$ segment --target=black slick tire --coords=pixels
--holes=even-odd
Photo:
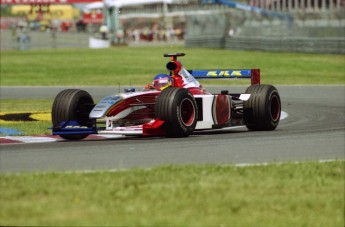
[[[52,118],[53,128],[60,127],[61,122],[70,120],[77,121],[80,125],[90,127],[93,125],[94,120],[89,120],[89,114],[94,105],[94,101],[89,93],[83,90],[75,89],[68,89],[60,92],[56,97],[53,104],[52,109]],[[89,135],[60,135],[60,137],[70,140],[79,140],[84,138]]]
[[[277,90],[274,86],[270,85],[253,85],[248,87],[245,93],[247,94],[251,94],[249,100],[245,101],[243,105],[244,111],[244,121],[246,126],[249,130],[258,131],[263,131],[274,130],[278,125],[280,120],[281,110],[281,102],[279,94]]]
[[[166,121],[163,126],[166,132],[168,137],[186,137],[190,135],[194,130],[196,126],[198,113],[197,105],[195,100],[193,96],[187,89],[173,87],[169,87],[165,89],[158,95],[155,106],[155,112],[156,118]]]

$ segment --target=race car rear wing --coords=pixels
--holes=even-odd
[[[188,70],[188,71],[194,78],[199,79],[251,79],[251,83],[252,85],[256,84],[260,84],[260,69],[241,69],[237,70],[233,69],[227,69],[223,70]]]

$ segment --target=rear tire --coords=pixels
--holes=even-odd
[[[52,118],[53,128],[59,127],[62,122],[70,120],[76,121],[82,126],[92,127],[94,120],[89,120],[89,114],[94,105],[94,101],[89,93],[83,90],[75,89],[68,89],[60,92],[56,97],[53,104],[52,109]],[[70,140],[79,140],[84,138],[89,135],[60,135],[62,138]]]
[[[190,135],[194,130],[196,126],[198,113],[197,105],[195,100],[193,96],[187,89],[173,87],[169,87],[165,89],[158,95],[155,106],[155,111],[156,117],[160,119],[165,121],[163,127],[166,132],[168,137],[186,137]]]
[[[246,91],[247,94],[251,94],[249,100],[244,102],[244,119],[246,127],[250,130],[257,131],[261,130],[263,131],[270,130],[274,130],[278,125],[280,120],[281,110],[281,102],[279,94],[277,90],[274,86],[270,85],[253,85],[248,87]]]

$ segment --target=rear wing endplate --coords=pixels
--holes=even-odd
[[[256,84],[260,84],[260,69],[244,69],[236,70],[228,69],[230,70],[225,69],[227,70],[188,70],[188,71],[194,78],[199,79],[251,79],[251,83],[252,85]]]

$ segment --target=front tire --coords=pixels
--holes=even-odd
[[[181,88],[172,87],[168,87],[161,92],[158,96],[156,101],[155,110],[156,117],[160,119],[165,121],[163,127],[166,132],[168,137],[186,137],[190,135],[194,130],[196,126],[198,113],[197,105],[195,100],[193,96],[187,89]]]
[[[94,105],[94,101],[89,93],[83,90],[75,89],[68,89],[60,92],[56,97],[53,104],[52,109],[52,118],[53,128],[61,127],[60,124],[65,121],[76,121],[82,126],[92,127],[94,121],[89,119],[89,114]],[[60,137],[70,140],[79,140],[84,138],[89,135],[60,135]]]
[[[263,131],[274,130],[278,125],[280,120],[281,110],[281,102],[279,94],[277,90],[274,86],[270,85],[253,85],[248,87],[245,93],[251,94],[249,100],[244,102],[244,119],[246,127],[250,130],[257,131]]]

